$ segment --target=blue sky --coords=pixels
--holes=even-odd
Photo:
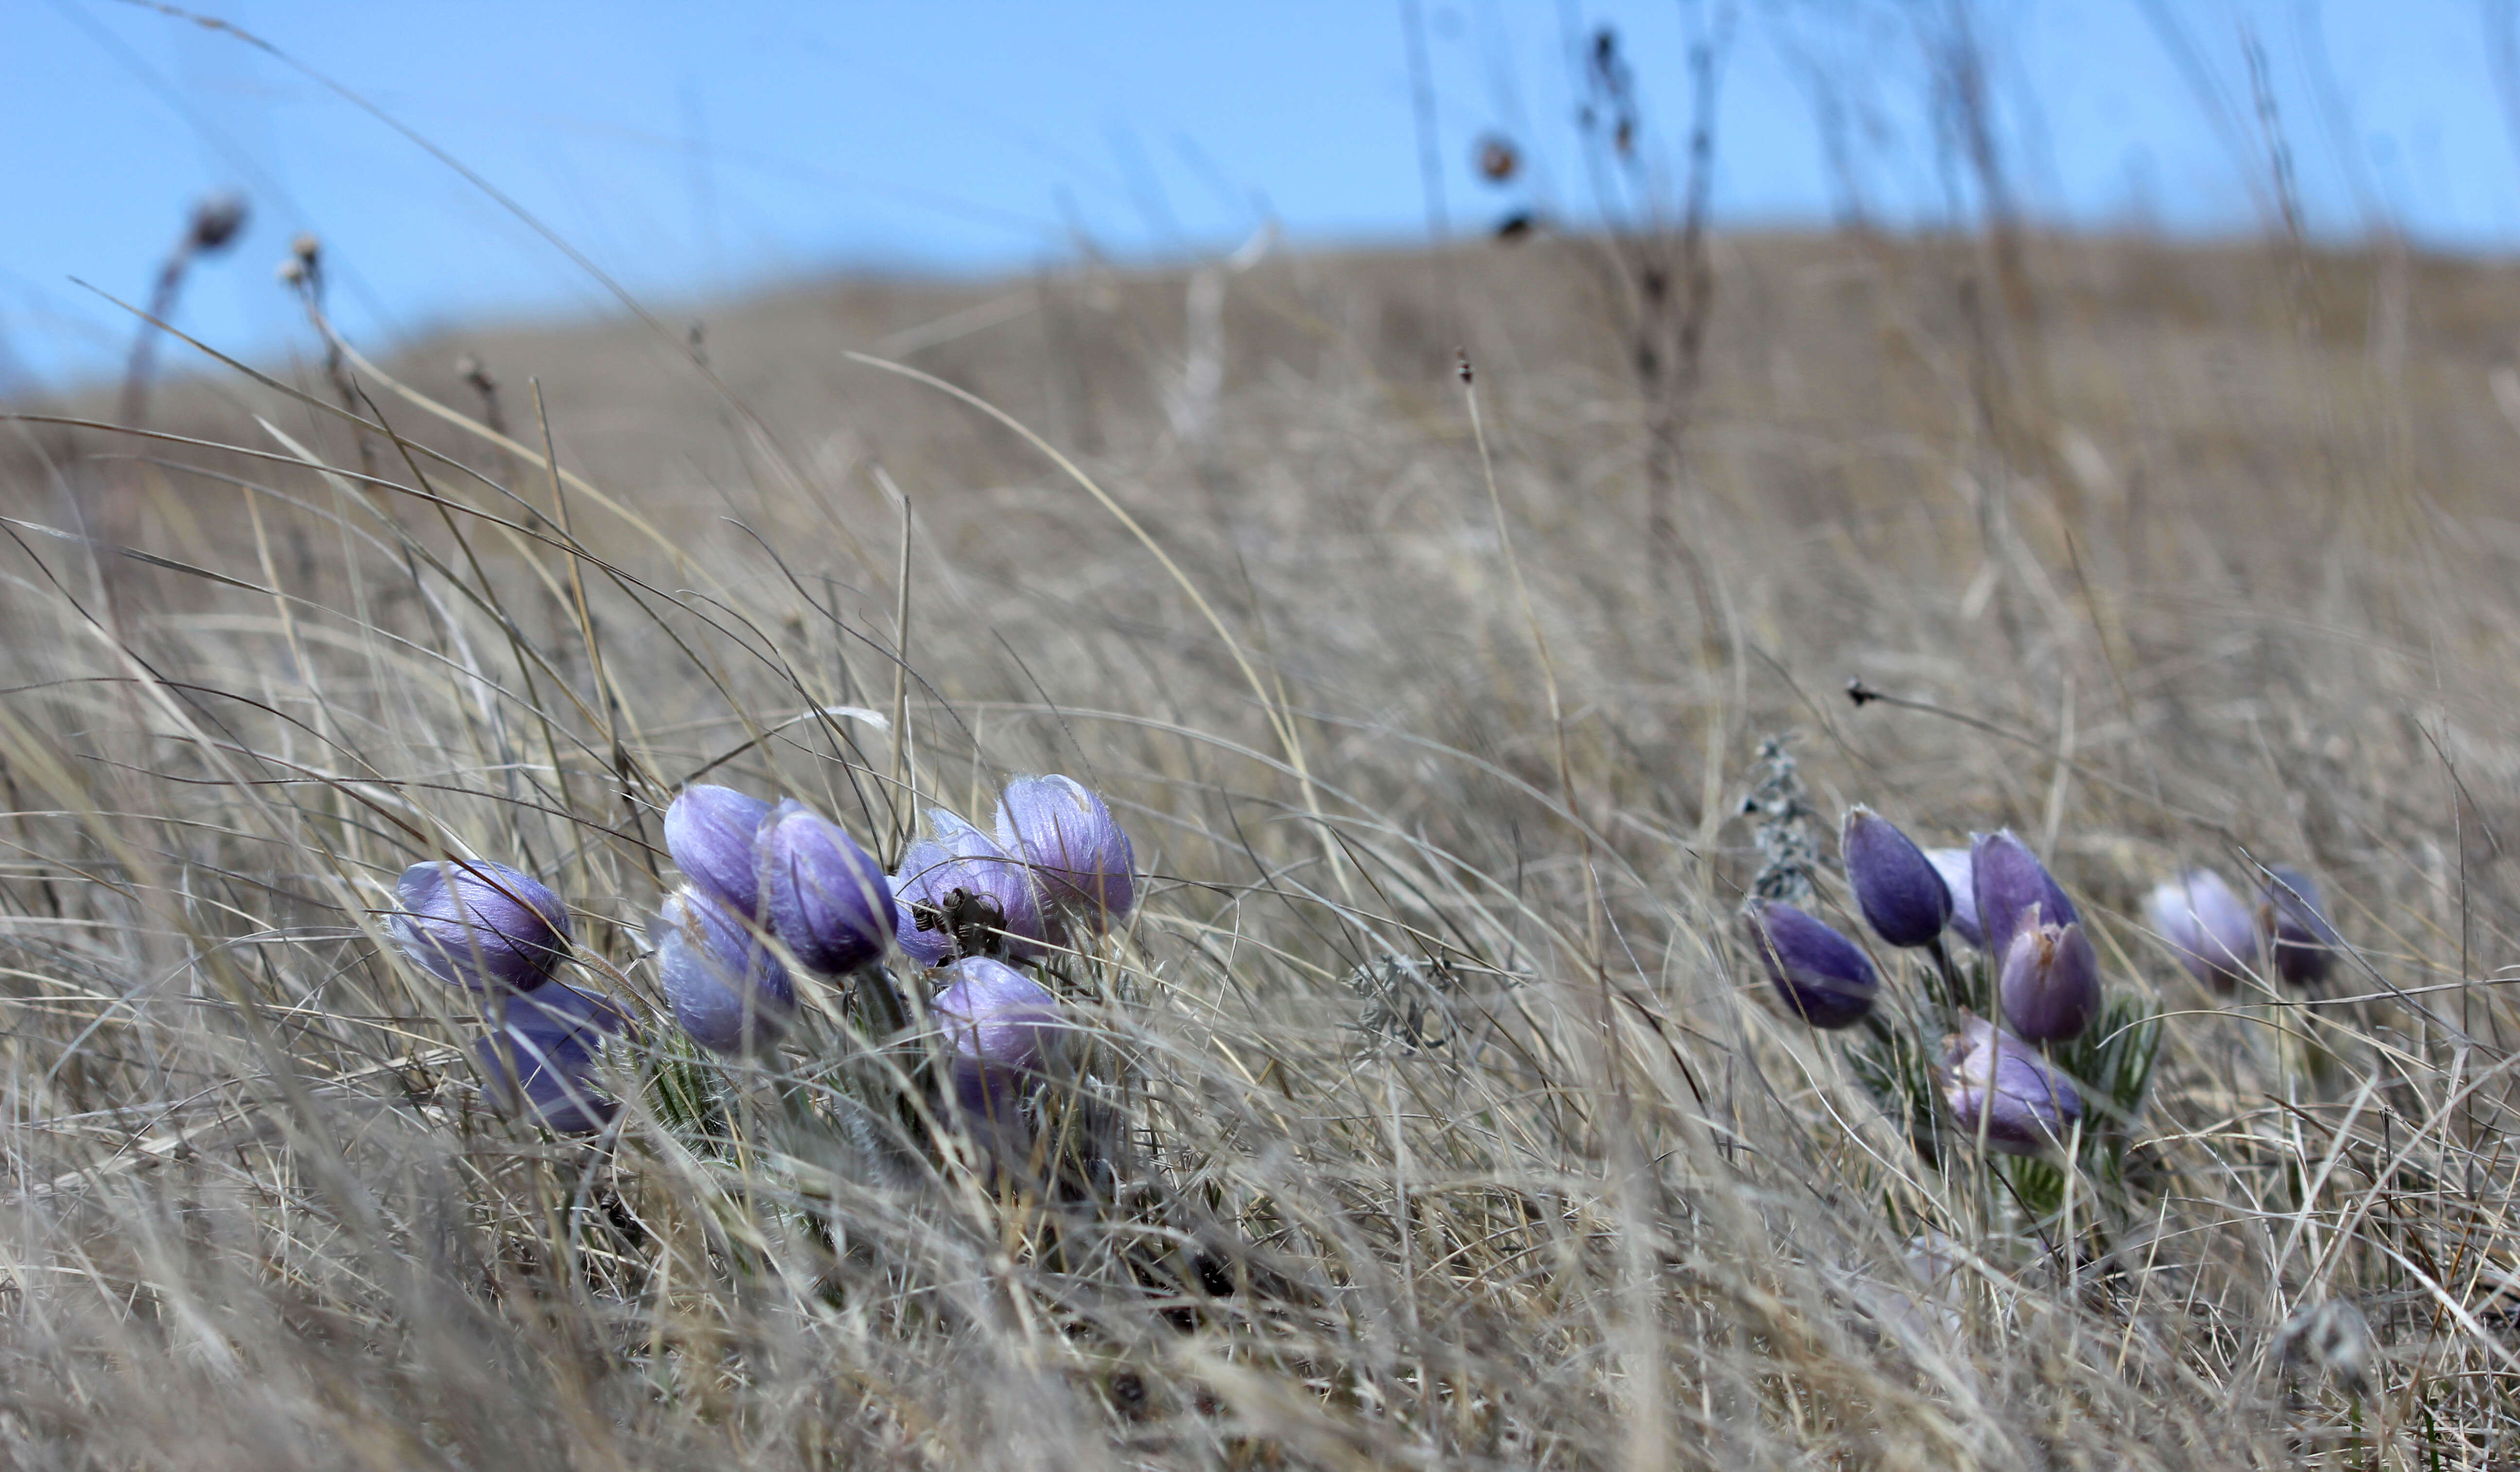
[[[272,354],[304,330],[272,272],[299,229],[325,240],[344,331],[376,347],[447,321],[612,310],[605,290],[533,229],[329,84],[338,84],[475,170],[640,296],[665,307],[755,284],[853,268],[957,273],[1029,269],[1091,249],[1132,259],[1221,250],[1274,219],[1298,243],[1417,242],[1436,227],[1421,166],[1405,17],[1424,35],[1445,223],[1471,234],[1519,203],[1584,219],[1598,207],[1574,140],[1569,36],[1614,25],[1643,93],[1647,157],[1676,169],[1689,105],[1687,37],[1723,8],[1714,0],[1369,0],[771,3],[197,1],[290,59],[158,11],[112,0],[12,0],[0,25],[0,386],[112,371],[129,335],[128,318],[72,280],[138,300],[193,197],[217,186],[243,189],[257,212],[239,247],[198,271],[179,313],[185,327],[248,356]],[[2216,235],[2264,228],[2272,114],[2314,228],[2341,238],[2383,224],[2439,248],[2497,252],[2520,245],[2520,160],[2495,63],[2509,4],[2362,0],[1979,0],[1973,9],[2007,165],[2025,209],[2051,222]],[[1947,0],[1747,0],[1737,7],[1723,93],[1717,217],[1735,226],[1828,222],[1851,204],[1890,224],[1933,223],[1967,205],[1937,136],[1920,18],[1948,13]],[[1520,139],[1534,165],[1510,192],[1482,187],[1469,168],[1476,138],[1493,128]],[[1821,98],[1845,118],[1846,169],[1830,167]]]

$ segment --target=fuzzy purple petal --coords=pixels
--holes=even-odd
[[[2258,954],[2254,914],[2221,875],[2209,870],[2195,869],[2156,886],[2144,903],[2145,916],[2192,975],[2221,992],[2235,991]]]
[[[2071,1083],[2039,1056],[2033,1046],[1975,1017],[1965,1017],[1959,1032],[1950,1037],[1939,1082],[1946,1106],[1952,1113],[1955,1133],[2002,1153],[2033,1155],[2063,1145],[2083,1111],[2083,1101]]]
[[[531,991],[547,982],[569,954],[570,926],[565,908],[553,892],[524,872],[497,863],[447,859],[412,866],[396,881],[400,909],[390,919],[391,934],[407,957],[439,979],[476,991]]]
[[[834,974],[849,971],[881,958],[894,924],[893,896],[879,866],[845,830],[798,803],[783,802],[760,828],[761,885],[770,927],[791,954],[812,970]]]
[[[668,852],[687,879],[741,915],[753,916],[759,914],[757,839],[759,827],[771,810],[768,802],[723,786],[697,784],[687,787],[667,808],[663,827]]]
[[[1026,862],[1041,880],[1047,899],[1099,933],[1128,915],[1135,902],[1134,845],[1099,796],[1065,776],[1022,777],[1008,783],[996,812],[997,842],[1004,851]]]
[[[1786,1010],[1817,1028],[1836,1030],[1864,1020],[1874,1004],[1878,982],[1873,966],[1859,947],[1833,928],[1794,907],[1766,900],[1752,907],[1749,914],[1754,942]]]
[[[695,885],[685,885],[668,898],[650,929],[662,982],[679,1027],[701,1046],[723,1053],[758,1052],[776,1044],[796,1007],[792,978],[740,915]]]

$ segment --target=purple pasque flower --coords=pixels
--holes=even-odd
[[[667,807],[663,826],[668,852],[687,879],[741,915],[756,917],[760,914],[758,830],[771,810],[768,802],[725,786],[695,784],[686,787]]]
[[[880,959],[891,938],[894,921],[892,890],[880,867],[843,828],[793,800],[781,802],[759,828],[761,893],[771,930],[797,959],[814,970],[834,974],[853,970]]]
[[[2083,1101],[2072,1084],[2036,1052],[2031,1045],[1974,1016],[1963,1014],[1960,1030],[1949,1037],[1938,1083],[1957,1134],[1970,1139],[1983,1138],[1990,1149],[2008,1154],[2033,1155],[2064,1145],[2083,1111]]]
[[[2016,1036],[2033,1043],[2060,1042],[2079,1036],[2099,1016],[2101,986],[2096,954],[2081,923],[2047,924],[2019,929],[2002,959],[1998,988],[2002,1017]]]
[[[1037,955],[1047,934],[1039,890],[1027,866],[1009,855],[992,837],[941,807],[927,813],[936,836],[917,840],[907,848],[893,877],[897,939],[904,951],[923,965],[934,966],[966,956],[1001,956],[1021,960]]]
[[[2258,952],[2254,914],[2229,885],[2214,870],[2198,868],[2155,886],[2143,904],[2148,921],[2196,979],[2226,993],[2236,990]]]
[[[2007,829],[1974,837],[1971,853],[1972,876],[1976,913],[1984,937],[1983,949],[1999,959],[2007,954],[2013,936],[2025,924],[2068,925],[2079,922],[2079,912],[2035,854]]]
[[[565,908],[551,890],[518,869],[486,861],[446,859],[412,866],[399,876],[396,889],[401,908],[390,917],[390,933],[407,958],[441,980],[476,991],[530,991],[545,984],[570,953],[570,926]]]
[[[996,814],[997,841],[1003,850],[1028,864],[1039,880],[1045,899],[1058,912],[1075,917],[1100,934],[1128,915],[1136,900],[1133,845],[1101,797],[1065,776],[1015,778],[1004,790]]]
[[[1945,883],[1953,905],[1948,928],[1972,947],[1983,949],[1986,939],[1977,909],[1972,853],[1969,848],[1936,848],[1925,851],[1925,855]]]
[[[1955,909],[1951,891],[1933,862],[1898,826],[1866,807],[1858,806],[1848,812],[1841,834],[1841,853],[1851,885],[1866,920],[1887,944],[1902,948],[1925,947],[1939,938],[1952,917]]]
[[[586,1134],[602,1129],[617,1111],[617,1103],[596,1092],[589,1075],[608,1036],[628,1032],[632,1019],[616,1003],[556,982],[527,995],[499,998],[492,1007],[493,1033],[475,1043],[474,1055],[488,1099],[504,1115],[532,1118],[559,1134]]]
[[[928,1004],[944,1035],[956,1099],[966,1112],[1001,1123],[1011,1122],[1022,1094],[1057,1057],[1065,1028],[1057,995],[1019,970],[982,956],[956,960],[944,973],[947,980]]]
[[[1864,952],[1840,932],[1797,908],[1774,901],[1758,901],[1746,912],[1756,946],[1786,1010],[1819,1029],[1839,1029],[1861,1022],[1872,1009],[1878,986],[1877,974]]]
[[[761,1053],[777,1044],[796,1007],[792,977],[749,922],[697,884],[685,884],[669,895],[648,933],[656,951],[660,977],[678,1026],[698,1045],[721,1053]]]
[[[2277,971],[2286,983],[2305,990],[2321,984],[2329,974],[2344,941],[2325,915],[2318,883],[2302,870],[2287,866],[2272,866],[2268,871],[2268,879],[2262,891],[2260,916]]]

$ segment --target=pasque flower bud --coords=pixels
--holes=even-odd
[[[1954,904],[1948,928],[1972,947],[1983,948],[1986,940],[1977,910],[1971,850],[1965,848],[1937,848],[1924,851],[1944,882]]]
[[[2194,977],[2224,992],[2235,991],[2257,953],[2255,919],[2251,912],[2219,873],[2197,868],[2157,886],[2145,900],[2146,918]]]
[[[2276,866],[2270,869],[2261,908],[2262,927],[2270,937],[2272,957],[2282,979],[2295,987],[2309,989],[2322,983],[2333,968],[2334,959],[2344,943],[2323,913],[2319,889],[2308,874],[2290,867]]]
[[[556,982],[525,996],[503,999],[494,1005],[492,1035],[477,1042],[474,1054],[489,1101],[503,1113],[533,1118],[559,1134],[590,1134],[608,1122],[619,1106],[595,1091],[589,1075],[608,1036],[628,1030],[630,1016],[612,1002]]]
[[[944,974],[949,980],[928,1004],[945,1037],[949,1094],[966,1127],[1002,1168],[1031,1153],[1031,1127],[1022,1108],[1024,1097],[1058,1058],[1064,1030],[1058,997],[1020,971],[986,958],[974,957],[956,961]]]
[[[2079,913],[2034,853],[2008,830],[1978,835],[1972,843],[1972,879],[1977,916],[1984,935],[1984,950],[2000,959],[2007,954],[2012,938],[2025,923],[2062,925],[2079,922]]]
[[[571,929],[564,907],[547,887],[516,869],[491,862],[447,859],[411,866],[397,879],[400,910],[391,918],[391,932],[406,957],[440,979],[477,991],[501,990],[529,991],[545,984],[569,954]]]
[[[997,841],[1004,851],[1031,866],[1049,903],[1099,933],[1128,915],[1135,899],[1134,854],[1129,837],[1113,819],[1102,798],[1067,777],[1052,776],[1018,778],[1006,786],[996,813]]]
[[[2096,954],[2080,922],[2063,925],[2045,924],[2019,929],[2003,957],[1998,984],[2002,1016],[2016,1035],[2032,1043],[2058,1042],[2079,1036],[2097,1018],[2102,1001]]]
[[[2083,1101],[2072,1084],[2036,1053],[2031,1045],[1970,1015],[1949,1040],[1938,1083],[1958,1135],[1973,1140],[1982,1137],[1989,1148],[2004,1153],[2031,1155],[2063,1145],[2083,1111]]]
[[[688,880],[739,914],[756,918],[759,914],[757,831],[770,811],[768,802],[721,785],[693,784],[676,797],[667,808],[663,825],[667,850]]]
[[[1861,949],[1835,929],[1796,908],[1774,901],[1755,902],[1748,913],[1754,941],[1787,1011],[1819,1029],[1838,1029],[1863,1021],[1873,1006],[1878,985],[1875,970]]]
[[[1046,934],[1039,892],[1030,871],[987,834],[945,809],[930,809],[928,817],[937,836],[911,843],[893,878],[898,940],[904,952],[930,967],[966,956],[1008,956],[1021,960],[1037,954]]]
[[[1860,805],[1848,812],[1842,830],[1841,851],[1849,879],[1866,921],[1889,945],[1904,948],[1923,947],[1938,939],[1952,917],[1954,906],[1950,890],[1932,861],[1897,825]]]
[[[928,1004],[941,1025],[958,1071],[995,1072],[1012,1078],[1038,1074],[1054,1054],[1063,1028],[1058,997],[1041,984],[1014,967],[984,958],[967,958],[946,970],[947,983]]]
[[[761,888],[770,926],[781,942],[806,966],[829,974],[849,971],[880,958],[890,940],[894,921],[892,892],[879,865],[842,828],[800,804],[787,800],[760,825]]]
[[[778,1043],[796,1007],[792,978],[745,919],[698,885],[686,884],[670,895],[649,929],[663,985],[679,1027],[699,1045],[721,1053],[759,1052]]]

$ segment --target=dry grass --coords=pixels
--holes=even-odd
[[[2037,318],[2005,317],[1966,243],[1732,237],[1678,506],[1691,557],[1662,577],[1641,542],[1645,420],[1580,241],[1436,258],[1277,258],[1228,280],[1220,333],[1186,328],[1183,277],[1062,274],[965,290],[875,284],[713,309],[703,378],[674,338],[619,326],[465,337],[362,374],[358,431],[311,367],[300,399],[221,370],[162,393],[158,425],[234,451],[20,421],[9,443],[0,713],[0,969],[8,999],[0,1460],[55,1467],[1063,1466],[2507,1465],[2513,1437],[2511,1005],[2496,983],[2511,954],[2520,530],[2499,503],[2517,438],[2489,385],[2519,290],[2483,266],[2061,242],[2032,249]],[[878,1178],[764,1077],[736,1080],[724,1139],[698,1150],[642,1104],[608,1155],[483,1116],[443,997],[383,955],[375,918],[400,867],[450,845],[533,869],[579,907],[588,981],[653,1008],[638,927],[659,894],[658,808],[696,773],[804,796],[885,842],[908,819],[881,726],[833,707],[890,708],[901,514],[886,476],[912,498],[909,742],[919,797],[968,804],[1007,770],[1068,770],[1110,793],[1158,881],[1125,941],[1071,967],[1127,1095],[1132,1147],[1103,1204],[989,1191],[968,1172]],[[1777,1017],[1729,922],[1752,863],[1737,810],[1756,740],[1788,728],[1822,810],[1865,800],[1936,839],[2008,823],[2098,912],[2114,986],[2158,989],[2171,1024],[2131,1194],[2052,1253],[1913,1160],[1826,1040]],[[2323,998],[2210,998],[2128,915],[2174,863],[2312,867],[2363,958]],[[2280,1362],[2277,1326],[2324,1299],[2360,1303],[2378,1342],[2362,1394]],[[1037,430],[1144,524],[1144,542],[1016,431],[844,350],[905,356]],[[138,491],[148,565],[32,530],[116,485]],[[422,404],[483,412],[448,367],[461,345],[499,375],[508,450]],[[1457,343],[1476,360],[1501,524],[1451,362]],[[568,491],[556,507],[526,378],[541,378]],[[1961,1269],[1929,1287],[1905,1248],[1931,1227]],[[1850,676],[1953,714],[1843,700]]]

